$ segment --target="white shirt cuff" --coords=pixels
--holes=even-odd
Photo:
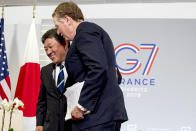
[[[77,104],[78,108],[83,111],[86,112],[88,110],[79,104]]]

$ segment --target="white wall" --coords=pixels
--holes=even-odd
[[[147,3],[143,4],[110,4],[84,5],[80,5],[81,8],[86,18],[154,18],[189,19],[196,19],[196,3]],[[5,12],[4,16],[5,20],[5,36],[6,44],[8,59],[8,65],[10,72],[11,81],[12,87],[12,95],[14,95],[15,89],[16,84],[20,66],[23,60],[24,48],[26,44],[26,40],[29,28],[32,18],[33,6],[18,6],[16,7],[5,7]],[[38,41],[40,41],[40,27],[42,19],[50,19],[52,13],[56,6],[56,5],[52,6],[36,6],[36,17]]]
[[[82,10],[85,16],[85,18],[186,18],[195,19],[196,17],[196,3],[194,2],[192,3],[147,3],[125,4],[107,4],[85,5],[79,5]],[[6,24],[28,24],[31,22],[32,12],[33,7],[31,6],[18,6],[16,7],[5,7],[5,14]],[[37,23],[41,23],[41,19],[46,19],[51,18],[51,15],[54,10],[56,6],[56,5],[52,6],[37,6],[36,9],[36,13]]]

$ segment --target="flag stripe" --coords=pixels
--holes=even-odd
[[[8,99],[12,98],[11,97],[11,92],[10,88],[7,83],[5,79],[3,79],[0,83],[2,88]],[[7,77],[8,77],[8,76],[7,75]]]
[[[5,79],[8,86],[11,92],[11,86],[10,77],[7,76]]]
[[[3,89],[1,85],[0,86],[0,90],[1,94],[0,92],[1,99],[7,98],[6,99],[8,100],[8,98]]]

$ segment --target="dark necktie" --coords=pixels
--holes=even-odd
[[[60,70],[57,81],[57,87],[58,91],[62,92],[63,91],[64,83],[65,83],[64,78],[64,72],[63,71],[64,65],[61,64],[60,66]]]

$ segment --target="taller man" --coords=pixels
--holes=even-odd
[[[67,40],[72,41],[72,43],[67,54],[65,62],[69,79],[73,83],[85,81],[79,98],[78,104],[72,112],[73,127],[73,131],[120,131],[121,123],[128,119],[125,107],[124,102],[123,94],[118,84],[118,80],[116,79],[115,60],[115,55],[113,44],[108,34],[99,26],[93,23],[88,22],[84,21],[83,15],[79,7],[75,3],[71,2],[65,2],[58,5],[53,14],[52,14],[54,23],[57,29],[57,33],[64,37]]]

